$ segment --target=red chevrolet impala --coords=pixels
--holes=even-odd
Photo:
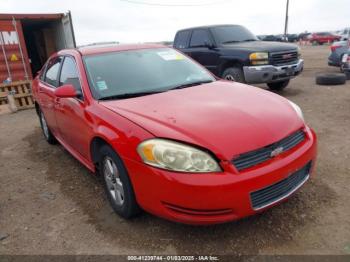
[[[173,49],[158,45],[111,45],[107,46],[93,46],[61,51],[51,56],[33,83],[33,93],[39,118],[45,139],[51,144],[58,141],[76,158],[90,170],[102,176],[109,201],[115,212],[126,219],[134,216],[142,209],[161,217],[179,222],[191,224],[205,224],[220,223],[241,218],[260,212],[285,200],[308,180],[314,167],[316,155],[316,136],[312,129],[305,124],[301,110],[296,104],[276,94],[251,86],[217,79],[204,68],[186,56]]]

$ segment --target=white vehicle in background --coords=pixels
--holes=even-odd
[[[339,40],[344,41],[349,40],[350,31],[350,27],[346,27],[348,28],[345,28],[339,32],[339,34],[341,37],[341,39]]]

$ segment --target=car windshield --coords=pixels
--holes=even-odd
[[[238,25],[229,25],[227,26],[218,26],[211,28],[212,32],[214,35],[214,37],[218,43],[219,44],[228,44],[237,42],[254,41],[258,41],[259,39],[252,33],[249,30],[242,26]]]
[[[168,91],[173,89],[189,87],[199,84],[215,81],[215,78],[206,70],[182,54],[173,49],[167,48],[158,48],[156,49],[144,49],[128,51],[113,52],[101,54],[89,55],[84,57],[84,61],[86,69],[93,95],[97,99],[111,99],[126,98]]]

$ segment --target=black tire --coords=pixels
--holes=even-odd
[[[222,75],[222,78],[227,80],[232,81],[243,83],[245,83],[244,73],[243,72],[242,68],[236,67],[232,67],[225,69]]]
[[[345,71],[346,79],[349,80],[350,80],[350,71]]]
[[[274,91],[280,91],[287,87],[290,81],[289,78],[288,80],[276,82],[271,83],[267,83],[268,88]]]
[[[108,145],[105,145],[100,148],[99,153],[99,170],[109,202],[115,212],[122,217],[128,219],[133,217],[140,213],[141,209],[137,203],[132,184],[128,175],[127,169],[125,167],[121,159],[115,151]],[[111,159],[114,163],[116,168],[117,168],[118,180],[121,184],[123,189],[123,203],[117,203],[115,195],[117,195],[116,190],[113,197],[113,195],[110,191],[114,191],[110,187],[109,180],[105,171],[105,161],[110,161]],[[115,181],[116,186],[118,182]]]
[[[340,85],[345,84],[346,80],[346,78],[345,74],[341,73],[320,73],[316,75],[316,84],[321,85]]]
[[[49,126],[48,126],[44,115],[42,111],[39,108],[38,113],[38,115],[42,131],[45,139],[48,143],[52,145],[57,144],[57,140],[56,139],[50,130]]]

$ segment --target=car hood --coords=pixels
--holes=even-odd
[[[284,43],[278,42],[252,41],[250,42],[243,42],[228,44],[223,45],[224,48],[241,49],[241,50],[254,51],[277,52],[295,50],[297,50],[297,46],[293,44]]]
[[[128,119],[158,137],[182,141],[209,149],[221,159],[229,160],[236,155],[263,147],[280,140],[303,126],[303,123],[287,100],[280,96],[258,88],[242,84],[223,81],[217,81],[212,83],[140,97],[121,100],[99,102],[104,106]]]

